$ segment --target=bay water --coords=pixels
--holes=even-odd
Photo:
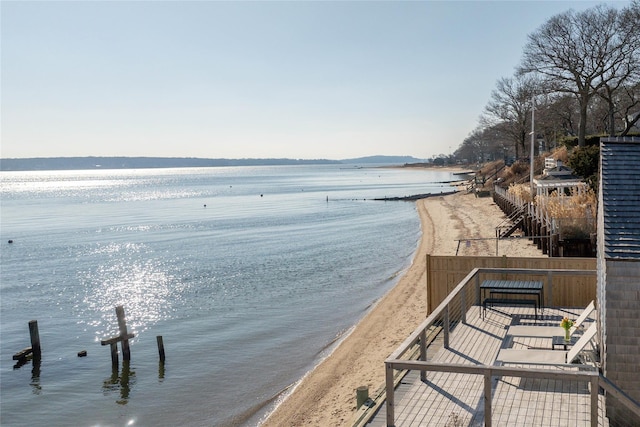
[[[0,172],[0,425],[8,426],[256,426],[298,380],[324,358],[367,311],[389,290],[409,265],[420,239],[420,222],[413,202],[385,202],[372,199],[449,191],[455,176],[447,172],[393,168],[366,168],[344,165],[325,165],[116,170]],[[129,330],[136,335],[131,341],[131,362],[112,369],[109,347],[99,342],[118,334],[115,306],[123,305]],[[43,357],[40,366],[16,364],[11,355],[29,345],[28,321],[38,320]],[[167,362],[160,364],[156,342],[157,335],[163,336]],[[76,355],[86,349],[87,357]]]

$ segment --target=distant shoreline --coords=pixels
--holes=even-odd
[[[456,165],[454,166],[441,166],[424,163],[409,163],[401,165],[381,166],[384,168],[398,168],[405,169],[424,170],[444,172],[448,172],[459,175],[466,174],[475,174],[475,171],[466,167]]]
[[[18,158],[0,159],[0,171],[34,171],[57,170],[101,170],[124,169],[151,169],[197,167],[259,166],[292,165],[341,164],[342,162],[334,160],[320,159],[307,160],[303,159],[221,159],[174,157],[170,158],[158,157],[93,157],[62,157],[40,158]]]
[[[63,170],[144,169],[203,167],[265,166],[310,165],[322,165],[339,164],[358,165],[362,167],[386,165],[394,167],[403,167],[407,165],[429,165],[419,159],[409,156],[389,156],[378,155],[372,156],[337,160],[325,159],[266,158],[207,158],[185,157],[158,157],[138,156],[134,157],[118,156],[51,157],[17,158],[0,158],[0,171],[30,171]]]

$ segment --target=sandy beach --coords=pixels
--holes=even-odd
[[[461,192],[453,195],[431,197],[416,202],[421,221],[422,238],[411,265],[399,281],[354,328],[338,347],[298,384],[262,425],[266,427],[297,426],[336,426],[351,425],[356,411],[356,388],[368,385],[371,395],[384,384],[384,360],[427,316],[427,296],[425,284],[426,255],[455,255],[458,248],[459,255],[496,256],[495,240],[466,240],[458,247],[458,239],[478,239],[495,237],[495,227],[505,218],[501,211],[490,198],[477,198],[472,194]],[[500,242],[499,255],[507,254],[514,257],[539,257],[543,254],[527,238]]]

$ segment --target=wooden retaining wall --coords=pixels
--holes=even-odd
[[[596,299],[596,258],[520,258],[503,256],[499,257],[453,256],[437,256],[427,255],[426,263],[427,267],[426,281],[428,300],[428,314],[432,312],[461,281],[475,268],[504,268],[535,269],[540,270],[540,275],[506,274],[483,274],[481,280],[540,280],[545,282],[545,287],[548,287],[547,269],[577,270],[592,270],[594,275],[554,275],[552,292],[546,289],[546,294],[551,296],[551,300],[546,302],[547,306],[566,307],[584,307],[592,300]]]

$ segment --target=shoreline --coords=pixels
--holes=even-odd
[[[459,239],[475,239],[495,236],[495,227],[505,218],[501,210],[488,198],[476,198],[473,194],[458,193],[422,199],[415,201],[420,220],[422,236],[410,266],[398,281],[365,315],[331,353],[294,385],[291,391],[275,408],[260,425],[266,427],[311,425],[309,426],[351,425],[356,414],[356,388],[367,385],[371,396],[384,385],[384,361],[415,329],[427,315],[426,268],[426,255],[455,255]],[[503,251],[511,256],[528,257],[542,257],[538,248],[527,240],[514,239],[502,243]],[[478,240],[464,246],[460,254],[470,256],[495,255],[494,242]]]

